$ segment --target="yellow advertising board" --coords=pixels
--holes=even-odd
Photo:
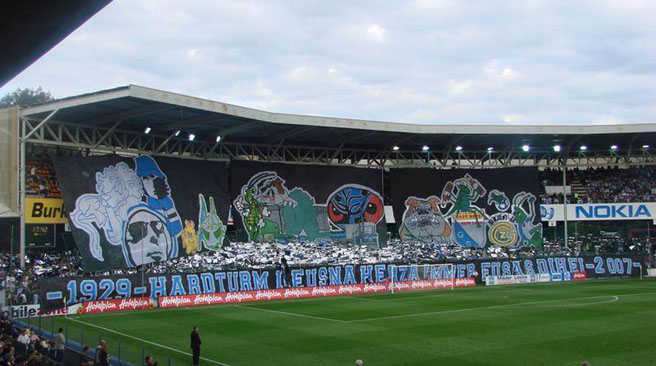
[[[36,198],[26,198],[25,205],[25,222],[29,224],[65,224],[68,222],[62,199]]]

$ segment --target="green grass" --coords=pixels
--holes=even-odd
[[[155,355],[164,366],[170,357],[171,365],[191,365],[191,357],[169,349],[189,352],[189,333],[193,325],[199,325],[203,344],[201,365],[216,365],[211,360],[232,366],[247,365],[353,365],[355,359],[363,359],[366,365],[576,365],[587,359],[594,365],[656,365],[656,348],[654,344],[656,329],[656,280],[613,280],[489,287],[436,291],[428,291],[269,302],[81,316],[42,320],[42,327],[48,330],[66,323],[70,340],[79,340],[82,336],[87,344],[96,345],[100,334],[110,342],[110,354],[117,358],[119,340],[122,357],[138,365],[144,347],[145,353]]]

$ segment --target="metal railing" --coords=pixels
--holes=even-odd
[[[53,348],[55,336],[61,328],[65,337],[66,357],[64,364],[78,364],[85,345],[89,347],[88,357],[94,361],[101,340],[105,341],[109,346],[110,365],[117,366],[139,366],[144,365],[145,356],[149,356],[158,361],[158,366],[172,366],[178,364],[184,364],[188,362],[181,362],[179,357],[172,355],[159,347],[151,346],[137,340],[126,340],[123,336],[82,324],[78,324],[63,316],[36,316],[14,320],[15,324],[22,328],[32,329],[40,339],[48,339]]]

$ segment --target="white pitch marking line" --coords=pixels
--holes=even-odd
[[[71,321],[80,323],[100,329],[109,332],[117,334],[121,336],[129,338],[149,344],[172,351],[180,353],[185,355],[192,356],[192,354],[182,351],[160,344],[129,335],[107,328],[90,323],[75,319],[66,317],[66,319]],[[228,364],[216,361],[204,357],[200,357],[202,360],[219,365],[226,366],[232,366]]]
[[[497,290],[494,291],[490,290],[489,291],[469,292],[456,293],[452,292],[436,294],[421,296],[411,296],[398,298],[384,299],[376,299],[364,297],[350,296],[346,296],[349,298],[360,300],[374,301],[378,302],[399,301],[419,299],[436,297],[451,296],[457,295],[458,296],[486,294],[497,293],[501,293],[523,291],[534,291],[531,289],[526,289],[523,288],[519,289]],[[383,294],[370,294],[373,296],[383,296]]]
[[[495,309],[510,307],[544,303],[560,301],[575,300],[602,298],[606,298],[612,296],[633,296],[649,294],[655,294],[656,292],[648,292],[642,293],[620,295],[615,295],[595,296],[572,298],[548,300],[537,301],[520,303],[488,306],[440,311],[421,313],[408,314],[382,317],[361,319],[345,321],[347,323],[354,323],[370,321],[392,319],[430,315],[445,314],[450,313],[465,312],[474,310]]]
[[[320,320],[336,322],[341,323],[348,323],[348,321],[341,320],[337,319],[321,317],[302,314],[273,310],[260,308],[259,307],[249,306],[235,305],[234,307],[254,310],[279,314],[283,315],[301,317]]]
[[[615,295],[616,296],[610,296],[613,297],[609,300],[605,301],[600,301],[589,303],[570,304],[556,305],[554,306],[558,307],[562,307],[579,306],[584,306],[602,304],[610,303],[619,301],[619,297]]]

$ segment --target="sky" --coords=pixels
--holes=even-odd
[[[410,0],[382,1],[337,0],[331,1],[115,0],[40,59],[0,89],[0,96],[19,88],[42,86],[58,98],[133,84],[274,112],[418,124],[475,124],[548,125],[646,123],[656,121],[656,2],[649,0],[446,1]]]

